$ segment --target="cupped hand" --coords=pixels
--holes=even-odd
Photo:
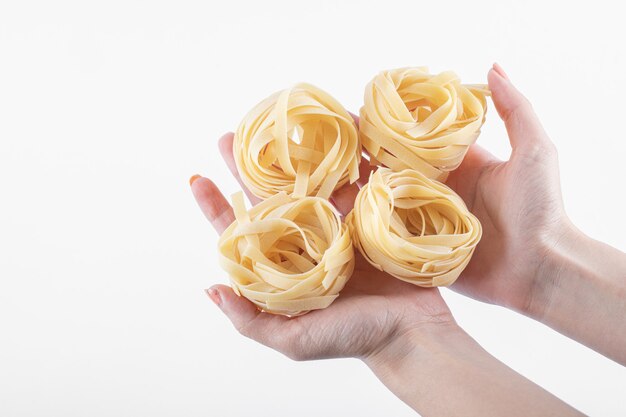
[[[483,236],[468,266],[453,286],[455,290],[480,300],[501,305],[521,311],[532,309],[533,294],[551,278],[542,274],[542,263],[549,249],[556,244],[570,224],[564,211],[561,193],[556,149],[545,132],[530,103],[514,86],[501,68],[497,64],[489,71],[488,79],[493,101],[498,113],[505,124],[512,149],[508,162],[499,160],[478,145],[472,145],[461,166],[449,176],[447,184],[458,193],[481,222],[483,227]]]
[[[403,282],[377,270],[358,254],[354,273],[334,303],[325,309],[312,311],[305,315],[292,318],[262,312],[244,297],[237,296],[229,286],[216,284],[206,292],[228,317],[241,334],[279,351],[293,359],[302,360],[338,357],[354,357],[365,358],[383,349],[400,337],[424,329],[449,325],[455,323],[450,312],[437,289],[425,289]],[[201,209],[218,233],[222,233],[234,219],[233,209],[215,184],[208,178],[192,177],[192,191]],[[231,172],[237,179],[253,204],[259,201],[243,185],[237,171],[232,153],[233,133],[228,133],[219,140],[220,151]],[[358,184],[344,186],[333,194],[331,201],[344,216],[351,210],[359,188]],[[365,161],[361,167],[361,181],[367,181],[370,169]]]

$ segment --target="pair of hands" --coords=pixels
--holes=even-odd
[[[449,176],[447,184],[457,192],[483,224],[483,236],[470,263],[451,289],[476,299],[521,311],[528,311],[538,308],[533,302],[536,290],[544,285],[541,280],[551,278],[541,275],[542,260],[569,224],[562,202],[556,150],[543,129],[529,102],[513,85],[500,67],[495,64],[487,76],[496,110],[505,123],[512,149],[509,161],[500,161],[478,145],[471,146],[461,166]],[[315,311],[293,319],[261,312],[245,298],[237,296],[228,285],[215,285],[206,292],[229,318],[240,333],[281,352],[292,359],[303,360],[339,357],[357,357],[365,359],[393,344],[396,339],[408,333],[422,329],[454,325],[454,319],[437,288],[425,289],[404,282],[374,268],[358,254],[354,273],[339,297],[329,308]],[[192,177],[192,191],[201,209],[219,234],[235,219],[231,206],[213,182],[204,177]],[[368,177],[370,168],[365,160],[361,166],[361,181],[343,187],[334,193],[331,200],[344,216],[350,211],[359,188]],[[219,140],[220,151],[232,173],[243,187],[253,204],[259,201],[246,190],[237,172],[232,152],[233,133],[228,133]]]

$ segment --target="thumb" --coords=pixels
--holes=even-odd
[[[208,296],[215,305],[219,307],[230,320],[238,331],[245,331],[246,326],[255,319],[260,312],[253,304],[246,299],[235,294],[231,288],[225,285],[215,285],[205,291]]]
[[[513,153],[532,153],[543,150],[552,145],[531,105],[524,95],[520,93],[512,83],[498,64],[494,64],[494,67],[488,72],[488,81],[494,104],[499,115],[505,124],[513,151]]]
[[[242,296],[237,295],[229,286],[223,285],[215,285],[205,291],[213,303],[219,307],[232,323],[236,330],[243,335],[265,345],[285,353],[286,348],[285,345],[288,341],[284,334],[289,330],[290,320],[286,317],[262,312],[258,310],[256,306],[248,300]]]

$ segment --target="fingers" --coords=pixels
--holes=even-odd
[[[550,141],[541,124],[530,103],[516,88],[512,83],[499,65],[495,64],[488,74],[488,80],[494,104],[498,113],[505,124],[514,153],[530,151],[535,152],[550,144]]]
[[[254,205],[261,201],[259,198],[252,194],[243,182],[238,172],[233,153],[233,148],[234,132],[228,132],[221,137],[218,142],[218,146],[221,154],[224,160],[232,174],[236,179],[247,196],[250,202]]]
[[[351,211],[354,206],[354,202],[356,198],[359,191],[358,185],[356,183],[352,184],[347,184],[333,192],[329,199],[330,201],[344,217]]]
[[[205,291],[207,295],[222,311],[229,319],[238,332],[245,336],[265,345],[291,356],[290,348],[289,335],[292,331],[293,325],[292,320],[283,316],[266,313],[259,311],[255,305],[245,298],[234,293],[232,289],[225,285],[216,285]]]
[[[233,222],[235,218],[233,210],[229,203],[218,188],[210,179],[202,177],[198,175],[194,175],[190,180],[190,182],[193,194],[200,208],[206,217],[211,223],[219,235]]]
[[[359,188],[361,188],[368,183],[371,172],[377,167],[372,166],[368,160],[362,157],[359,167],[359,178],[356,183],[357,183]]]
[[[354,121],[358,129],[359,123],[359,116],[358,116],[351,112],[347,112],[350,114]]]

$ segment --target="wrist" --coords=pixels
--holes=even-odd
[[[620,363],[626,364],[626,323],[621,319],[626,309],[626,282],[624,275],[626,268],[626,255],[619,250],[590,238],[571,224],[562,231],[560,238],[549,243],[533,283],[531,295],[523,313],[578,341]]]
[[[567,265],[573,263],[581,249],[586,247],[585,242],[589,239],[567,218],[557,225],[552,232],[541,237],[538,244],[537,262],[534,274],[530,277],[531,281],[528,295],[523,305],[518,309],[521,313],[539,320],[545,315],[546,311],[558,295],[558,288],[562,285],[562,281],[567,270]]]
[[[429,360],[431,356],[442,352],[442,347],[448,346],[451,340],[465,333],[451,317],[440,322],[423,324],[399,330],[383,345],[365,355],[361,359],[387,386],[394,385],[393,379],[402,374],[399,371],[405,368],[408,363],[414,364]]]
[[[478,416],[491,415],[527,416],[534,415],[574,415],[575,411],[539,387],[507,367],[489,354],[451,319],[445,324],[432,324],[411,330],[399,335],[380,349],[363,358],[365,362],[392,393],[422,415],[474,415]]]

